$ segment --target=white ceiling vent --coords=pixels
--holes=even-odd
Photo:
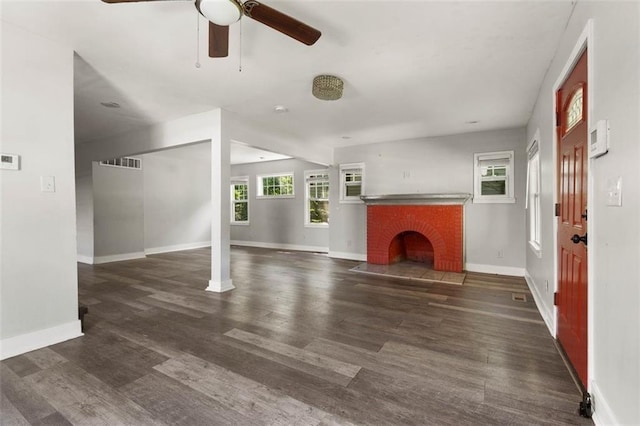
[[[137,158],[127,157],[117,158],[113,159],[100,161],[100,165],[107,166],[115,167],[126,168],[141,170],[142,166],[141,159]]]

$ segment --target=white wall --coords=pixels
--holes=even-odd
[[[0,171],[1,186],[0,315],[0,358],[4,358],[81,335],[77,304],[76,233],[74,164],[73,101],[73,51],[3,22],[1,26],[2,44],[1,56],[2,60],[1,97],[2,111],[1,152],[22,155],[22,169],[18,171]],[[40,176],[55,176],[55,192],[40,192]]]
[[[76,213],[77,235],[77,242],[78,260],[84,263],[93,263],[94,253],[94,221],[93,198],[93,181],[92,174],[86,174],[82,176],[76,176]]]
[[[305,191],[304,172],[308,170],[320,170],[326,167],[313,163],[296,159],[283,160],[231,166],[231,176],[249,176],[249,225],[231,225],[231,239],[233,243],[269,247],[273,247],[317,251],[327,251],[329,244],[329,228],[306,227],[304,223],[305,199]],[[295,198],[267,199],[256,199],[257,190],[256,175],[283,172],[294,172],[294,188]]]
[[[593,18],[593,49],[588,53],[592,60],[590,72],[593,77],[589,87],[592,97],[591,123],[603,119],[610,120],[610,153],[590,163],[591,197],[589,202],[590,308],[590,389],[594,396],[596,411],[594,418],[597,424],[640,424],[640,247],[640,167],[640,108],[640,54],[639,48],[640,3],[634,2],[578,2],[540,92],[533,115],[526,131],[530,139],[538,128],[541,136],[543,230],[542,237],[542,259],[538,258],[527,249],[527,269],[533,289],[538,295],[541,311],[555,324],[555,311],[553,307],[554,276],[554,229],[553,204],[554,200],[553,89],[589,18]],[[623,184],[623,207],[606,207],[606,188],[608,179],[621,176]],[[552,283],[547,292],[545,281]]]
[[[141,170],[104,166],[94,162],[93,167],[94,238],[94,259],[95,263],[144,257],[144,205],[143,174]]]
[[[339,204],[339,163],[365,162],[365,193],[369,195],[414,193],[473,193],[473,153],[510,150],[515,150],[515,204],[473,204],[470,200],[465,207],[466,261],[467,269],[521,275],[525,264],[524,243],[524,191],[526,175],[526,142],[524,129],[507,129],[458,135],[363,145],[336,149],[334,155],[335,166],[332,177],[331,207],[330,252],[337,257],[347,254],[352,258],[366,255],[366,207],[361,204]]]
[[[211,223],[212,219],[211,198],[211,142],[206,142],[143,155],[144,197],[144,247],[147,254],[211,245]]]

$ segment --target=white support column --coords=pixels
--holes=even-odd
[[[212,172],[211,176],[212,182],[212,223],[211,256],[212,265],[209,285],[206,290],[214,292],[223,292],[234,289],[230,273],[230,160],[230,139],[224,130],[223,117],[223,111],[219,109],[216,114],[211,139]]]

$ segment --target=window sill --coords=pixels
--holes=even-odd
[[[473,198],[473,203],[476,204],[485,204],[489,203],[498,204],[515,204],[517,199],[508,197],[499,198],[477,197],[477,196]]]
[[[229,224],[233,225],[244,226],[250,226],[250,222],[246,221],[247,222],[235,222],[233,221]]]
[[[306,223],[305,226],[307,228],[328,228],[330,224],[326,223]]]
[[[364,204],[364,201],[358,198],[359,199],[355,199],[355,198],[353,199],[342,199],[338,202],[341,204]]]
[[[291,195],[273,195],[269,196],[261,195],[256,196],[256,199],[293,199],[295,198],[295,194]]]
[[[529,247],[534,254],[539,258],[542,258],[542,251],[541,247],[537,242],[533,241],[529,241],[528,243]]]

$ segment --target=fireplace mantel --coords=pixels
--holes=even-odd
[[[461,205],[465,204],[467,200],[471,198],[471,194],[467,193],[417,193],[413,194],[398,194],[376,195],[361,195],[360,198],[368,205]]]

